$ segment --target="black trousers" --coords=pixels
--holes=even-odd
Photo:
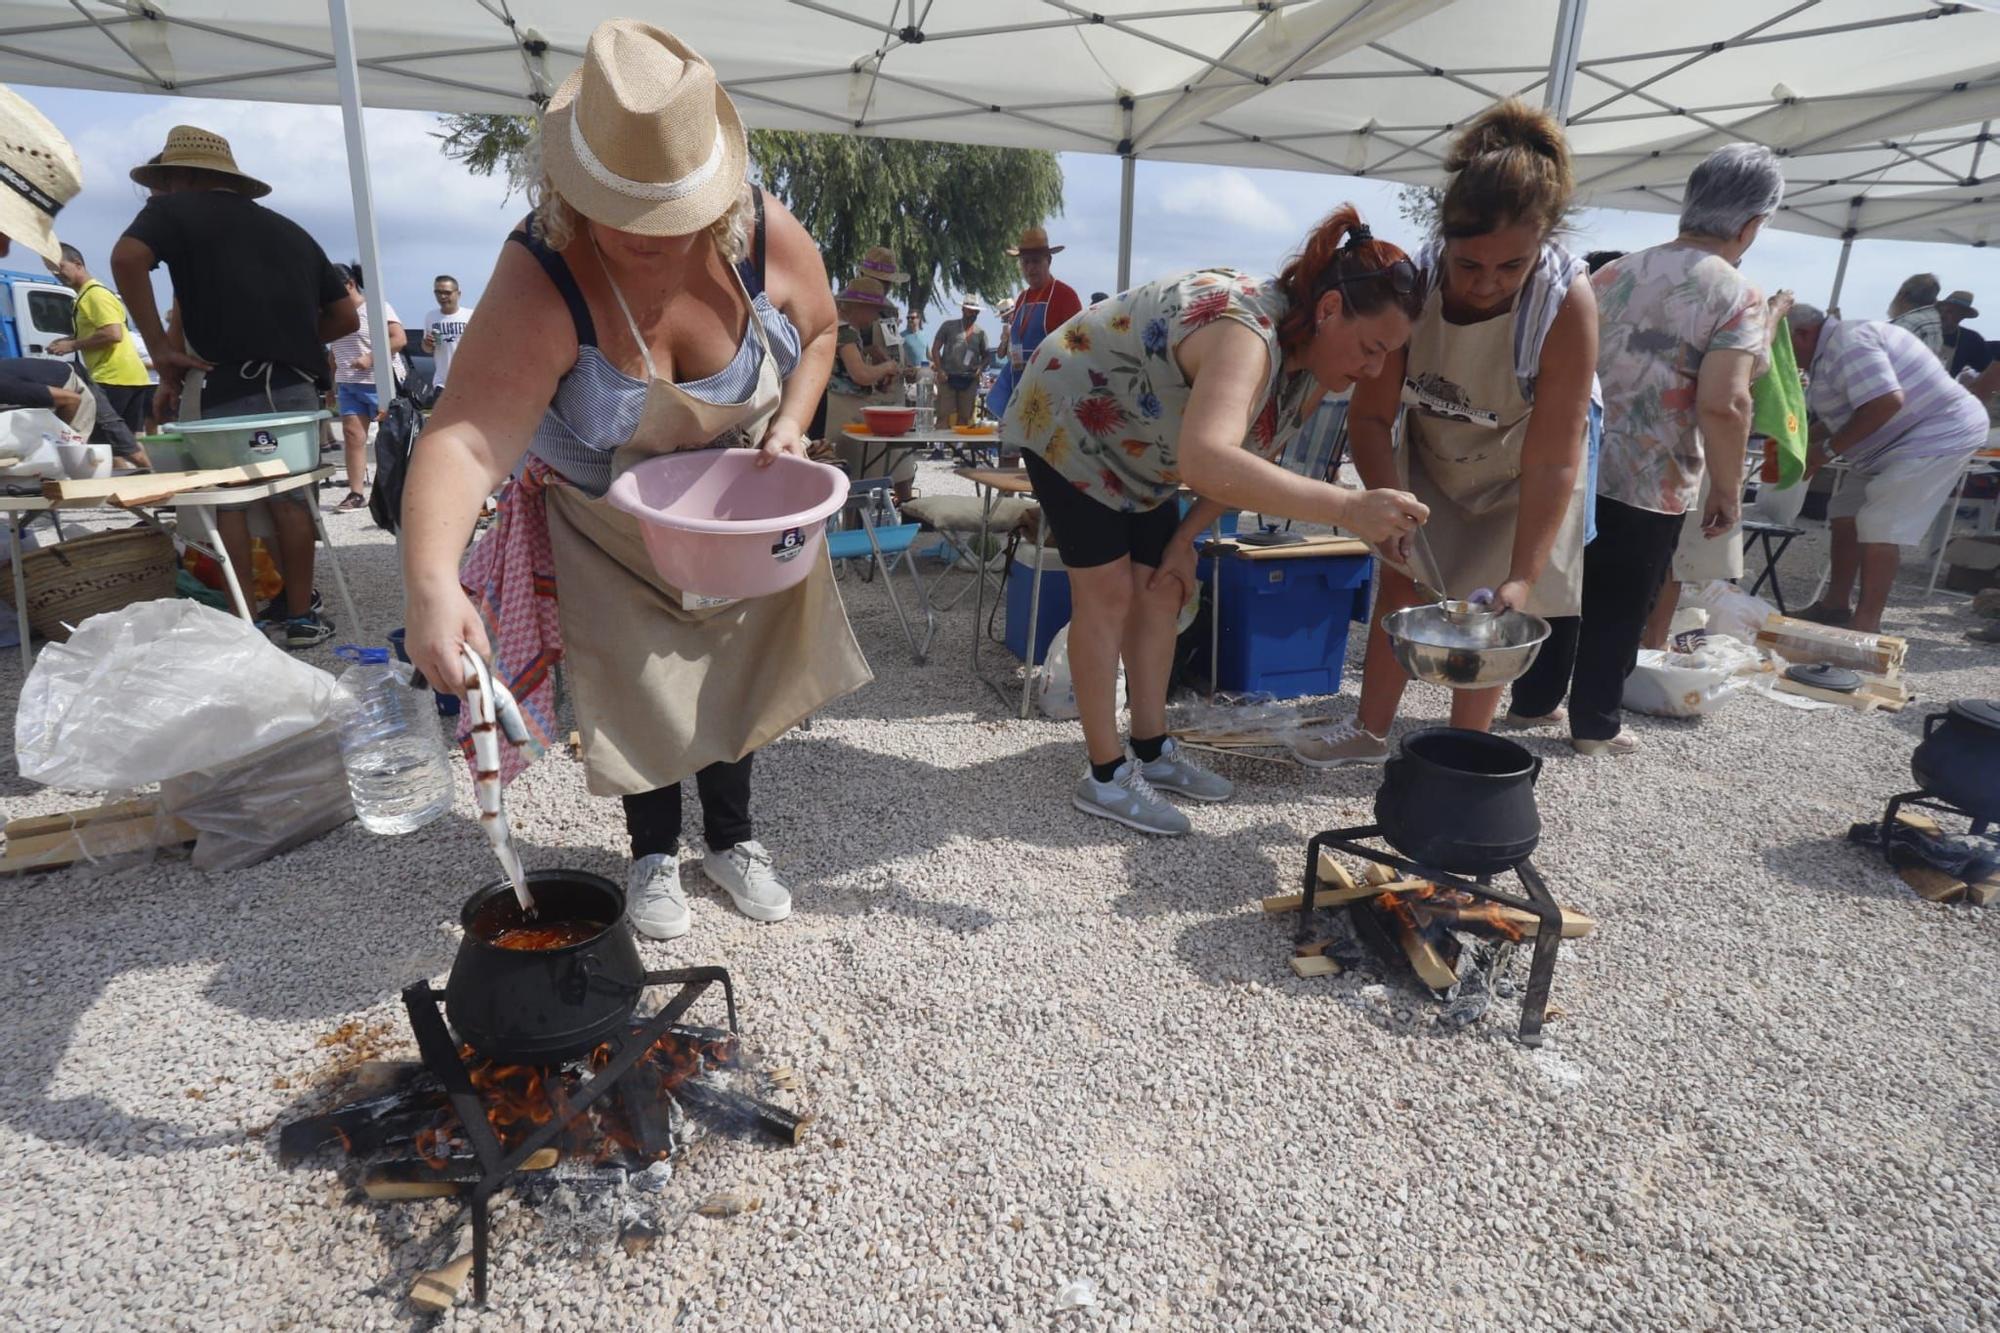
[[[1597,537],[1585,548],[1581,616],[1551,620],[1552,634],[1534,666],[1514,685],[1511,710],[1525,716],[1544,716],[1561,702],[1565,685],[1569,692],[1570,734],[1577,739],[1606,740],[1620,732],[1623,683],[1635,665],[1644,629],[1672,561],[1685,515],[1654,513],[1601,496],[1597,500]]]
[[[736,761],[714,763],[696,773],[695,779],[702,806],[705,839],[710,849],[721,851],[753,838],[750,808],[753,755]],[[653,854],[673,855],[678,851],[682,824],[682,784],[676,784],[622,799],[634,859]]]

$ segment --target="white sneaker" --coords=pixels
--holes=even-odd
[[[1170,836],[1186,835],[1191,826],[1186,816],[1162,797],[1150,784],[1136,758],[1129,757],[1121,763],[1110,782],[1097,781],[1088,770],[1073,791],[1073,805],[1081,811],[1112,820],[1142,832]]]
[[[1510,709],[1494,722],[1494,731],[1519,731],[1564,725],[1568,719],[1567,709],[1559,705],[1545,715],[1537,716],[1518,714]]]
[[[670,940],[688,935],[692,926],[691,912],[681,883],[678,855],[651,854],[634,861],[628,873],[628,915],[638,932],[656,940]]]
[[[1635,736],[1622,730],[1609,739],[1584,739],[1572,738],[1570,743],[1577,753],[1587,758],[1603,754],[1622,755],[1633,753],[1639,748],[1639,742]]]
[[[1351,716],[1319,733],[1293,736],[1286,743],[1297,761],[1310,768],[1328,769],[1352,765],[1384,765],[1391,754],[1385,738],[1376,736],[1366,730]]]
[[[781,921],[791,915],[792,903],[789,889],[776,875],[770,853],[758,841],[750,840],[720,851],[711,849],[701,862],[704,873],[728,893],[738,910],[752,919],[763,922]]]

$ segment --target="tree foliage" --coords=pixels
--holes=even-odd
[[[1436,228],[1443,191],[1436,186],[1404,185],[1398,191],[1397,209],[1402,218],[1413,226],[1422,237],[1429,237]]]
[[[952,292],[970,292],[994,302],[1018,287],[1018,268],[1005,252],[1025,227],[1043,223],[1062,209],[1062,173],[1054,152],[785,131],[751,131],[749,146],[753,172],[764,187],[784,200],[819,245],[831,276],[837,283],[860,274],[861,255],[872,245],[889,245],[911,280],[895,288],[892,298],[906,309],[926,310]],[[503,115],[450,115],[439,135],[443,152],[479,175],[504,175],[512,189],[525,189],[532,175],[533,119]]]

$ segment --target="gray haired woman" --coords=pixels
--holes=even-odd
[[[1752,417],[1751,381],[1769,365],[1763,297],[1736,267],[1782,200],[1784,181],[1777,157],[1757,144],[1731,144],[1712,153],[1690,175],[1676,239],[1618,259],[1592,276],[1599,307],[1598,369],[1606,408],[1599,469],[1596,538],[1586,549],[1569,714],[1572,744],[1583,755],[1629,752],[1637,743],[1621,731],[1620,696],[1686,519],[1709,477],[1708,500],[1695,511],[1705,537],[1716,538],[1737,526],[1746,446]],[[1532,673],[1516,685],[1511,713],[1524,718],[1554,714],[1564,681]]]

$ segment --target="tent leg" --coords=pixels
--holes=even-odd
[[[387,281],[379,260],[370,170],[362,112],[352,24],[347,0],[328,0],[329,15],[361,264],[375,297],[368,301],[371,345],[374,350],[374,373],[380,406],[386,408],[394,394],[393,358],[389,353],[385,296]]]
[[[1121,158],[1121,192],[1117,276],[1117,290],[1122,293],[1130,288],[1131,284],[1134,197],[1136,158],[1128,154]]]
[[[1573,92],[1580,56],[1580,46],[1587,0],[1561,0],[1556,20],[1549,72],[1544,92],[1544,106],[1553,112],[1559,122],[1566,121]]]
[[[1828,301],[1829,314],[1837,311],[1854,239],[1851,234],[1843,238],[1836,271]]]

